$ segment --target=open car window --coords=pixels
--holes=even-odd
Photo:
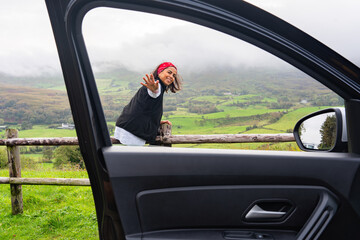
[[[192,23],[168,17],[134,11],[102,7],[93,9],[86,14],[82,27],[85,42],[95,77],[110,135],[113,135],[116,120],[126,105],[141,86],[142,78],[154,70],[157,65],[164,61],[175,62],[183,79],[183,89],[175,94],[170,92],[164,95],[164,111],[162,119],[173,122],[172,135],[246,134],[277,134],[292,133],[296,121],[309,113],[329,107],[343,106],[343,99],[329,89],[291,65],[267,52],[232,36]],[[174,147],[192,147],[279,150],[299,150],[294,142],[283,143],[175,144]]]

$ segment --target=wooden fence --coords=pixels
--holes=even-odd
[[[71,145],[78,145],[78,139],[69,137],[65,138],[18,138],[18,134],[17,130],[11,129],[6,129],[6,139],[0,139],[0,145],[6,146],[7,148],[9,167],[9,177],[0,177],[0,184],[10,184],[12,211],[12,215],[20,214],[23,212],[22,185],[51,185],[74,186],[90,186],[89,179],[59,178],[21,178],[21,174],[20,153],[19,146],[48,146]],[[156,140],[159,145],[170,146],[173,144],[188,144],[211,143],[242,143],[265,142],[291,142],[295,141],[293,134],[230,134],[208,135],[171,135],[171,125],[163,125],[159,135]],[[114,144],[119,144],[119,141],[112,137],[110,141]]]

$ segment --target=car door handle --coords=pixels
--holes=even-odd
[[[267,211],[263,209],[257,205],[254,205],[250,211],[246,214],[245,219],[249,220],[258,219],[270,219],[279,218],[283,217],[286,213],[287,212],[279,211]]]

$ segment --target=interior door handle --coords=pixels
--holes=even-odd
[[[258,219],[274,219],[283,217],[286,213],[287,212],[277,211],[268,211],[264,210],[260,207],[258,205],[254,205],[252,209],[246,214],[245,219],[249,220]]]

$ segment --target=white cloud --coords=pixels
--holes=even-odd
[[[280,61],[266,53],[239,40],[221,33],[193,24],[170,18],[135,12],[113,9],[95,9],[84,23],[84,34],[87,41],[92,61],[113,61],[132,68],[146,68],[164,60],[173,59],[185,67],[222,64],[255,66],[262,65],[278,65]],[[360,64],[360,50],[357,46],[357,40],[360,36],[360,31],[354,31],[354,27],[359,28],[360,16],[355,13],[359,10],[360,1],[350,0],[345,0],[340,3],[334,0],[321,1],[303,0],[299,1],[277,0],[248,0],[253,4],[257,5],[302,29],[322,41],[327,45],[356,63]],[[106,24],[99,24],[100,16],[106,16]],[[90,24],[96,20],[98,25]]]
[[[226,64],[235,65],[239,64],[251,66],[262,64],[274,64],[279,61],[269,55],[241,41],[205,28],[179,20],[149,14],[109,8],[98,8],[93,10],[85,17],[83,30],[91,58],[95,62],[107,62],[137,68],[152,69],[156,63],[165,60],[171,60],[187,68],[198,68],[206,64],[211,65]],[[0,12],[0,72],[19,75],[38,74],[53,72],[60,73],[60,67],[56,48],[44,0],[17,0],[15,1],[2,1]],[[360,0],[344,0],[340,2],[336,0],[315,1],[311,0],[247,0],[266,9],[309,33],[354,62],[360,65],[360,49],[357,44],[360,37],[360,17],[358,13],[360,9]]]
[[[104,29],[103,24],[91,24],[95,19],[99,20],[99,16],[92,12],[92,16],[87,16],[83,26],[85,41],[87,45],[90,57],[93,63],[102,62],[112,62],[132,69],[141,71],[154,68],[157,64],[163,61],[172,61],[187,69],[198,69],[206,66],[227,65],[234,66],[273,65],[280,62],[279,60],[267,53],[243,41],[223,33],[194,24],[170,18],[132,12],[125,13],[121,10],[111,10],[112,15],[112,20]],[[134,24],[135,34],[128,29],[128,23]],[[105,9],[101,9],[100,15],[104,14]],[[107,27],[114,24],[118,25],[110,28]],[[141,27],[142,33],[136,32]]]
[[[245,0],[283,19],[304,31],[322,42],[326,45],[338,52],[350,60],[355,62],[360,66],[360,48],[357,46],[360,38],[360,14],[360,0],[344,0],[340,1],[336,0],[326,0],[322,1],[304,0],[295,1],[285,0]]]
[[[44,73],[49,73],[60,72],[60,66],[57,54],[56,47],[51,28],[44,1],[16,0],[1,4],[0,13],[0,27],[1,31],[0,44],[0,72],[16,75],[40,75]]]

